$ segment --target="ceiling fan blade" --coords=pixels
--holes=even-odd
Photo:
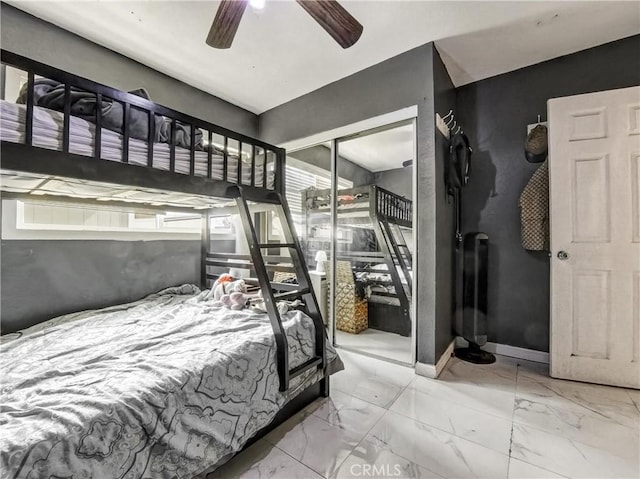
[[[320,25],[325,30],[345,49],[350,47],[356,43],[360,37],[363,31],[363,26],[343,7],[335,0],[296,0]]]
[[[220,49],[226,49],[230,48],[244,12],[249,0],[222,0],[220,4],[208,35],[206,41],[209,46]]]

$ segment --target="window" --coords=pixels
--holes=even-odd
[[[128,240],[195,239],[201,237],[201,215],[185,212],[163,212],[146,208],[142,205],[135,212],[127,211],[121,207],[105,204],[90,205],[59,200],[2,200],[2,239],[115,239]],[[309,188],[327,189],[331,187],[330,172],[293,160],[286,167],[286,196],[296,231],[300,235],[304,234],[304,224],[302,198],[302,191]],[[211,234],[216,235],[216,239],[231,239],[236,233],[232,216],[212,217]],[[274,217],[270,223],[270,236],[279,236],[280,227]],[[340,178],[338,182],[338,188],[349,188],[354,185],[351,181]]]
[[[235,231],[233,221],[233,217],[230,215],[226,216],[214,217],[211,218],[210,233],[212,235],[234,235]]]
[[[143,206],[140,212],[125,211],[122,207],[107,205],[90,205],[37,200],[2,200],[2,239],[111,239],[134,240],[181,239],[199,239],[201,231],[201,215],[194,213],[145,211]]]
[[[302,198],[302,191],[309,188],[323,189],[327,189],[331,188],[331,181],[330,172],[298,161],[294,159],[287,158],[286,171],[286,198],[290,209],[293,222],[299,237],[304,234],[304,224]],[[342,178],[338,178],[338,189],[353,188],[353,182]]]
[[[16,201],[16,228],[28,230],[58,230],[81,231],[98,231],[107,229],[114,230],[123,229],[129,227],[126,213],[109,209],[55,204],[49,204],[42,202]]]

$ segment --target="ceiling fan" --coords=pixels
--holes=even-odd
[[[357,42],[363,32],[363,26],[343,7],[335,0],[295,0],[323,29],[327,31],[342,48],[349,48]],[[209,46],[220,49],[228,49],[232,43],[240,22],[249,0],[222,0],[220,4],[208,35],[206,41]]]

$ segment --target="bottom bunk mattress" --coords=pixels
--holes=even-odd
[[[342,363],[332,347],[327,345],[327,371],[310,371],[292,381],[292,386],[286,394],[279,391],[274,337],[267,315],[253,310],[231,311],[208,299],[210,291],[202,291],[192,285],[166,289],[134,303],[66,315],[3,337],[0,352],[4,372],[1,388],[0,431],[1,477],[17,478],[66,477],[120,478],[157,478],[190,477],[223,463],[261,429],[268,425],[280,409],[298,393],[327,374],[343,369]],[[299,311],[291,311],[281,316],[289,343],[289,359],[291,368],[314,356],[314,326],[311,318]]]

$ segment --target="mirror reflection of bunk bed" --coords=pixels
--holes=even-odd
[[[410,249],[412,221],[412,201],[375,185],[368,185],[337,191],[336,307],[336,329],[356,334],[368,328],[410,336],[411,330],[412,253]],[[306,254],[310,262],[318,251],[331,249],[328,232],[331,228],[331,190],[308,189],[303,194]]]
[[[174,286],[133,303],[62,316],[3,336],[0,351],[4,366],[0,442],[2,470],[13,477],[70,476],[115,477],[127,471],[127,477],[193,477],[225,462],[230,456],[315,399],[329,394],[329,374],[343,367],[333,348],[326,344],[323,324],[284,196],[285,153],[282,149],[162,106],[134,94],[119,91],[4,50],[1,62],[26,73],[23,103],[1,100],[1,199],[27,200],[35,198],[92,205],[111,205],[129,211],[178,211],[202,216],[200,285]],[[212,249],[211,227],[215,217],[235,214],[247,251],[223,254]],[[248,272],[236,285],[260,290],[237,309],[226,307],[213,291],[233,268]],[[279,216],[285,241],[275,244],[264,241],[259,224],[265,212]],[[282,270],[296,273],[299,285],[275,283],[272,274]],[[43,101],[41,88],[55,86],[59,108]],[[78,97],[85,101],[79,110]]]

